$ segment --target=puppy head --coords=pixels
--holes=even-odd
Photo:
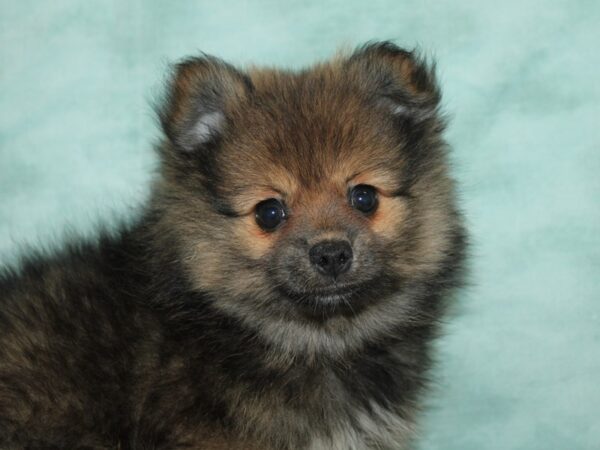
[[[435,289],[442,290],[457,260],[461,226],[454,204],[452,183],[447,174],[445,147],[440,135],[444,127],[437,111],[440,96],[431,69],[419,58],[388,43],[367,45],[350,54],[299,72],[254,69],[244,72],[212,57],[190,59],[177,66],[161,119],[167,140],[162,148],[163,176],[159,190],[162,201],[164,230],[175,238],[189,278],[195,288],[207,294],[219,308],[273,334],[284,324],[291,340],[294,327],[308,327],[313,333],[348,339],[394,326],[404,320],[413,320],[425,311],[422,301]]]

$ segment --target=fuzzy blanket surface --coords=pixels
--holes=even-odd
[[[46,2],[0,0],[0,262],[10,262],[26,246],[60,240],[66,227],[78,233],[92,233],[98,224],[114,224],[117,217],[132,214],[145,198],[156,162],[152,149],[158,133],[151,105],[159,97],[168,62],[203,51],[242,65],[251,63],[299,67],[369,40],[391,39],[399,45],[419,48],[436,59],[450,125],[448,137],[453,149],[454,168],[472,236],[470,288],[465,289],[438,345],[438,363],[423,420],[421,450],[590,450],[600,448],[600,44],[600,2],[589,0],[424,1],[306,0],[291,2],[271,0],[134,1],[92,1],[58,0]]]

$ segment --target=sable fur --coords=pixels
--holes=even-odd
[[[160,150],[161,170],[144,214],[118,232],[102,234],[96,242],[74,242],[53,255],[31,254],[0,278],[0,448],[243,449],[321,450],[403,449],[409,447],[430,361],[429,348],[452,290],[459,285],[466,238],[447,165],[447,149],[442,136],[444,124],[438,113],[440,94],[431,67],[416,55],[385,42],[370,44],[299,72],[253,68],[243,71],[209,55],[191,58],[177,65],[159,115],[165,134]],[[321,301],[316,293],[331,287],[314,273],[306,256],[309,247],[322,239],[347,239],[352,242],[356,266],[337,283],[350,286],[342,301]],[[275,232],[261,231],[253,217],[256,203],[279,195],[291,209],[289,220]],[[378,189],[380,205],[372,216],[364,216],[348,206],[347,186],[369,183]]]

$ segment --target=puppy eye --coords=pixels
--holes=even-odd
[[[377,194],[376,190],[373,186],[367,185],[357,185],[351,190],[350,197],[350,202],[352,207],[364,213],[369,213],[373,212],[376,208],[378,204]]]
[[[255,210],[255,216],[257,224],[263,229],[267,231],[274,231],[286,218],[286,213],[283,204],[278,200],[274,198],[271,198],[258,203]]]

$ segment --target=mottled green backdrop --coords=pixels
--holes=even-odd
[[[158,132],[149,103],[158,96],[168,62],[202,50],[241,64],[252,62],[297,67],[328,56],[337,48],[375,39],[392,39],[403,46],[416,46],[436,57],[445,95],[445,108],[452,118],[448,137],[455,150],[454,161],[473,237],[471,286],[461,297],[461,307],[440,343],[437,382],[424,423],[421,449],[454,450],[557,450],[600,449],[600,4],[597,0],[419,1],[277,1],[273,0],[219,1],[148,1],[0,0],[0,261],[10,261],[23,244],[35,244],[59,237],[65,226],[88,234],[95,223],[132,212],[145,198],[155,161],[151,148]]]

